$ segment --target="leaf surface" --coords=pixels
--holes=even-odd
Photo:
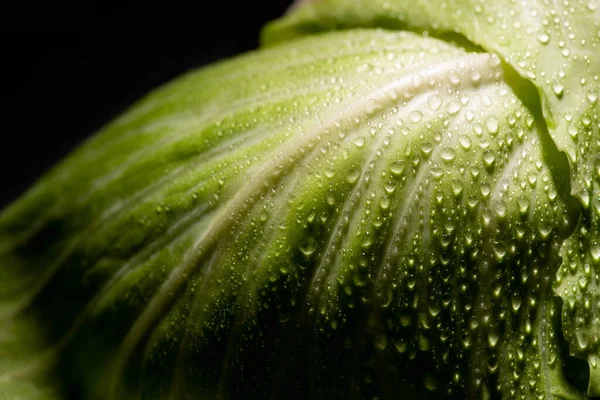
[[[478,8],[459,0],[431,8],[423,2],[323,1],[306,4],[265,30],[265,41],[281,43],[188,74],[146,96],[43,177],[21,199],[0,214],[0,283],[0,317],[0,384],[13,399],[351,398],[391,398],[401,392],[409,398],[519,398],[578,399],[598,394],[598,304],[597,193],[586,207],[586,193],[595,193],[594,166],[597,131],[596,75],[589,74],[597,65],[596,35],[558,47],[560,35],[543,23],[553,9],[539,5],[527,10],[546,10],[544,15],[520,12],[510,1]],[[597,15],[580,4],[571,13],[566,5],[555,8],[580,40],[584,32],[597,30]],[[589,381],[569,377],[567,346],[572,354],[590,363]],[[545,68],[556,56],[565,58],[561,95],[552,84],[561,72]],[[430,30],[437,38],[389,29]],[[545,25],[553,42],[538,38]],[[323,32],[336,28],[353,28],[343,32]],[[508,29],[519,20],[523,28]]]

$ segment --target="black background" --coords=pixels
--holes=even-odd
[[[283,14],[293,0],[222,1],[197,0],[183,4],[168,2],[123,1],[112,4],[81,1],[77,3],[55,2],[20,2],[0,9],[0,71],[2,79],[0,113],[0,209],[15,199],[43,173],[83,140],[150,90],[184,72],[210,62],[257,48],[260,29],[266,22]]]

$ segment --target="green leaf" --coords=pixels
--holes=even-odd
[[[487,51],[495,52],[522,76],[532,81],[540,92],[545,120],[559,149],[567,153],[572,169],[572,182],[575,195],[590,200],[589,182],[595,153],[592,138],[598,135],[598,125],[591,120],[598,114],[598,103],[600,60],[600,6],[594,1],[583,0],[551,3],[531,0],[523,2],[504,0],[489,2],[474,0],[433,1],[429,0],[403,1],[375,0],[320,0],[305,4],[284,18],[273,23],[263,31],[263,42],[268,44],[311,33],[335,29],[346,29],[360,27],[377,27],[413,30],[447,38],[456,38],[460,35]]]
[[[597,185],[600,174],[599,133],[600,53],[600,5],[595,1],[554,2],[528,1],[524,2],[504,1],[483,2],[476,0],[458,0],[439,2],[420,0],[410,2],[379,0],[322,0],[305,4],[284,18],[271,24],[264,32],[263,41],[269,43],[324,30],[375,26],[424,32],[440,37],[461,40],[460,35],[488,51],[495,52],[524,78],[528,79],[537,87],[542,101],[544,118],[550,133],[558,148],[566,153],[570,162],[572,193],[581,203],[583,218],[577,233],[568,239],[561,253],[564,260],[555,290],[568,306],[563,311],[563,328],[570,345],[571,353],[588,360],[591,368],[591,377],[588,393],[593,396],[600,396],[600,348],[600,267],[593,253],[600,237],[600,190]]]
[[[600,396],[600,322],[600,286],[598,274],[598,264],[600,260],[600,251],[597,228],[597,221],[591,222],[584,219],[577,233],[566,242],[562,249],[563,264],[560,269],[556,284],[556,293],[563,298],[562,321],[565,338],[569,341],[571,354],[586,360],[590,367],[590,377],[587,391],[590,396]]]
[[[265,31],[265,41],[281,43],[188,74],[146,96],[45,175],[31,190],[0,214],[0,391],[15,399],[346,398],[392,398],[403,392],[406,398],[517,398],[580,399],[598,393],[598,371],[590,369],[589,381],[573,378],[588,372],[569,358],[567,350],[594,365],[598,352],[598,267],[595,263],[596,206],[584,207],[596,142],[597,118],[587,89],[597,87],[597,51],[583,52],[597,43],[597,14],[583,12],[585,6],[538,10],[561,15],[581,35],[569,41],[571,56],[566,56],[562,95],[551,99],[548,88],[555,75],[541,70],[563,55],[558,47],[538,41],[539,28],[526,37],[528,24],[544,26],[544,16],[523,12],[521,3],[497,2],[486,6],[457,1],[426,7],[425,2],[323,1],[301,7]],[[568,109],[583,136],[565,136],[572,124],[562,122]],[[507,28],[520,21],[523,31]],[[399,32],[371,27],[417,30]],[[587,346],[574,349],[583,337]]]

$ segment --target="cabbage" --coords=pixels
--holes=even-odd
[[[319,0],[302,3],[263,29],[261,49],[191,72],[147,95],[49,171],[18,200],[0,213],[0,392],[4,399],[441,399],[582,399],[600,396],[600,135],[598,95],[600,87],[600,4],[595,0],[411,0]]]

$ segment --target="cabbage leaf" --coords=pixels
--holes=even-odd
[[[233,399],[430,398],[583,399],[600,395],[600,172],[599,143],[600,5],[593,1],[558,2],[449,0],[445,1],[322,0],[302,4],[264,28],[262,49],[188,73],[146,96],[83,144],[0,214],[0,392],[6,399]]]

